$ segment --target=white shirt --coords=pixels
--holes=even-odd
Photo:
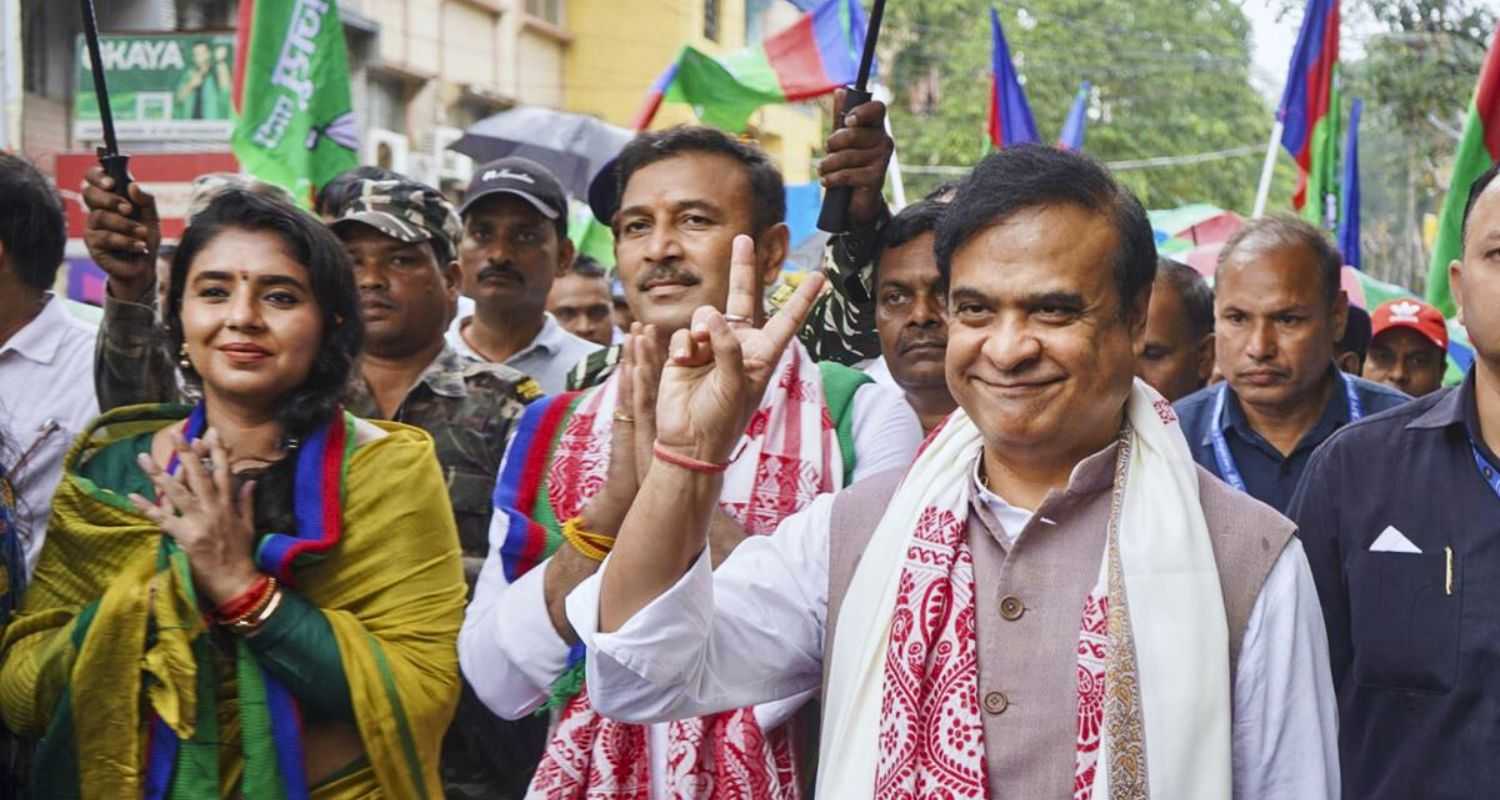
[[[547,699],[552,683],[564,671],[570,649],[552,625],[545,603],[543,579],[547,564],[540,564],[510,585],[506,583],[499,552],[501,532],[492,521],[489,552],[464,621],[459,640],[459,653],[464,675],[487,706],[502,718],[517,719],[534,712]],[[919,421],[899,393],[870,383],[856,390],[851,409],[856,457],[853,481],[910,464],[923,437]],[[770,730],[790,718],[819,688],[814,685],[767,701],[754,710],[762,729]],[[666,774],[666,725],[651,726],[649,745],[652,761],[653,797],[666,797],[662,781]]]
[[[880,356],[864,367],[864,372],[878,384],[900,391],[900,387],[895,381],[884,356]]]
[[[594,706],[606,716],[632,722],[654,722],[696,716],[817,690],[821,684],[827,607],[829,540],[834,495],[825,495],[784,522],[772,536],[747,538],[714,572],[703,557],[670,589],[612,634],[598,634],[599,572],[578,586],[567,598],[568,619],[590,651],[586,679]],[[1300,542],[1293,538],[1273,566],[1253,608],[1243,640],[1233,692],[1232,750],[1234,799],[1241,800],[1338,800],[1339,786],[1335,699],[1330,680],[1326,636],[1316,589]]]
[[[599,345],[572,334],[562,327],[550,312],[545,312],[543,327],[530,343],[507,359],[504,363],[532,377],[546,394],[553,395],[565,392],[567,374],[579,363],[596,351],[603,348]],[[470,347],[461,332],[472,316],[461,314],[455,318],[446,335],[449,345],[463,357],[479,361],[488,360]]]
[[[62,462],[72,442],[99,412],[94,383],[93,364],[96,329],[70,313],[64,300],[48,293],[42,311],[0,347],[0,460],[16,489],[20,506],[17,517],[25,536],[26,565],[28,576],[34,569],[44,541],[53,493],[62,476]]]

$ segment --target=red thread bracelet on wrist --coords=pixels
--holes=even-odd
[[[263,600],[265,595],[270,588],[270,576],[262,575],[243,592],[235,597],[215,607],[214,614],[221,620],[230,620],[241,616],[253,609]]]
[[[706,462],[664,449],[659,441],[653,444],[653,452],[656,457],[667,463],[695,473],[710,475],[722,474],[729,467],[729,462],[719,463]]]

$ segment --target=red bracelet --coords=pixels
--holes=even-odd
[[[702,461],[664,449],[658,441],[653,446],[654,456],[669,464],[697,473],[708,475],[715,475],[723,473],[729,466],[729,462],[719,463],[713,463]]]
[[[270,576],[263,575],[243,592],[237,596],[216,607],[214,611],[216,617],[222,620],[231,620],[244,615],[256,607],[263,599],[270,588]]]

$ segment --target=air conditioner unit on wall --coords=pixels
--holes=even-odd
[[[387,129],[371,128],[368,132],[364,144],[363,163],[380,167],[404,174],[408,171],[410,145],[406,136]]]
[[[407,161],[407,169],[402,173],[411,179],[434,187],[438,186],[439,180],[438,159],[429,153],[418,151],[409,153]]]
[[[471,180],[474,166],[472,158],[447,148],[465,135],[462,129],[444,126],[439,126],[432,130],[432,153],[438,163],[438,177],[443,180],[451,180],[466,184]]]

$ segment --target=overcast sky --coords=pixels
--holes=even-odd
[[[1257,89],[1274,103],[1279,101],[1287,69],[1295,42],[1302,13],[1300,9],[1290,12],[1281,21],[1276,20],[1281,3],[1276,0],[1242,0],[1242,7],[1253,26],[1252,44],[1254,64],[1253,77]]]

